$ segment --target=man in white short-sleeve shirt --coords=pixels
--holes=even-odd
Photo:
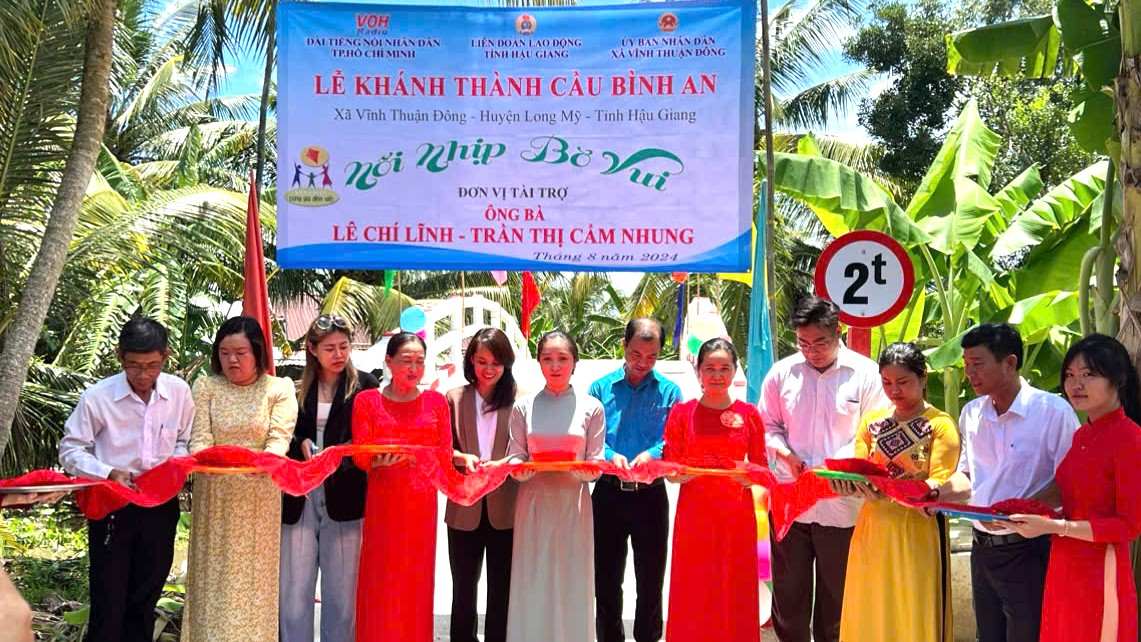
[[[957,489],[940,498],[945,501],[960,501],[969,498],[972,505],[989,506],[1002,500],[1032,498],[1055,503],[1054,473],[1068,451],[1079,422],[1070,405],[1062,397],[1033,387],[1019,376],[1023,351],[1022,341],[1016,330],[1007,324],[983,324],[969,331],[961,340],[966,374],[977,396],[962,409],[959,426],[963,446],[957,473],[947,485]],[[979,642],[1010,642],[1018,640],[1037,640],[1050,542],[1048,537],[1024,538],[1012,532],[980,522],[975,524],[971,561],[974,608]]]
[[[119,336],[118,355],[123,371],[96,383],[85,391],[65,425],[65,434],[59,446],[59,460],[69,474],[94,479],[105,479],[133,487],[134,478],[175,456],[186,455],[193,420],[194,405],[189,386],[181,378],[162,372],[168,353],[167,331],[160,323],[148,318],[133,318],[124,325]],[[88,521],[90,608],[86,641],[150,642],[155,622],[155,608],[172,565],[177,524],[181,515],[176,497],[162,505],[148,508],[129,504],[99,520]]]
[[[791,319],[800,352],[775,363],[762,384],[760,409],[766,432],[766,444],[780,482],[791,481],[806,469],[824,465],[824,459],[853,457],[855,434],[862,414],[887,405],[876,362],[846,348],[840,340],[838,310],[832,302],[809,296],[799,304]],[[861,501],[850,496],[820,501],[797,519],[783,541],[773,541],[773,620],[777,637],[783,642],[835,642],[838,638],[849,545]]]

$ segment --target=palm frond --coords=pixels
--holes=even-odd
[[[780,114],[777,119],[783,126],[798,129],[825,128],[832,115],[846,112],[858,106],[860,100],[866,96],[869,86],[879,75],[863,68],[850,73],[826,79],[809,87],[798,90],[795,94],[781,101],[779,106]]]
[[[171,91],[172,85],[176,82],[183,59],[182,54],[174,54],[159,63],[155,69],[149,71],[141,80],[141,86],[131,95],[127,96],[127,101],[117,112],[112,124],[113,128],[118,131],[122,131],[128,128],[133,121],[148,110],[153,109],[156,104],[164,99],[164,95]]]
[[[365,284],[347,277],[342,277],[330,289],[321,303],[321,313],[342,315],[356,328],[366,328],[372,340],[377,341],[386,333],[398,327],[400,314],[403,309],[415,304],[415,300],[394,288],[386,292],[383,286]]]
[[[196,6],[197,14],[186,41],[188,68],[209,70],[205,79],[211,92],[217,89],[224,72],[226,57],[243,49],[264,52],[272,35],[275,0],[181,0],[187,4]]]
[[[54,198],[59,176],[70,145],[73,128],[72,111],[77,101],[82,59],[83,27],[74,14],[84,3],[61,0],[10,0],[0,6],[0,308],[13,304],[7,284],[23,282],[22,273],[30,263],[30,251],[37,245],[28,246],[19,240],[20,226],[40,226]]]
[[[22,388],[13,426],[11,439],[0,463],[0,475],[7,476],[18,474],[34,468],[49,468],[57,465],[58,444],[63,432],[63,425],[77,401],[80,393],[93,380],[78,373],[45,364],[40,359],[34,359],[30,365],[27,380]]]
[[[861,6],[859,0],[813,0],[798,16],[795,10],[789,12],[786,22],[776,25],[778,29],[773,29],[771,54],[772,84],[775,91],[789,94],[821,72],[826,72],[825,64],[828,59],[828,52],[834,51],[837,43],[842,42],[858,18]]]

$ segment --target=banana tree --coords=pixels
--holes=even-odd
[[[1141,116],[1134,118],[1127,107],[1130,83],[1136,83],[1135,74],[1118,72],[1128,66],[1130,48],[1138,29],[1128,27],[1141,17],[1134,15],[1130,3],[1057,0],[1053,12],[963,31],[947,35],[949,72],[980,77],[1000,76],[1019,79],[1051,79],[1064,76],[1079,77],[1085,86],[1076,96],[1070,116],[1071,130],[1083,148],[1107,156],[1112,162],[1104,164],[1103,182],[1108,182],[1111,197],[1100,200],[1102,219],[1120,210],[1113,186],[1120,165],[1126,204],[1132,199],[1134,168],[1141,167],[1141,147],[1132,159],[1128,122],[1141,123]],[[1119,333],[1118,308],[1126,321],[1119,329],[1123,339],[1136,353],[1141,347],[1141,330],[1130,297],[1115,297],[1113,272],[1116,260],[1113,236],[1117,217],[1099,228],[1098,245],[1089,249],[1077,270],[1083,333],[1095,331],[1111,334]],[[1122,267],[1127,277],[1122,284],[1127,291],[1137,291],[1141,284],[1141,277],[1133,268],[1135,227],[1141,224],[1141,213],[1126,207],[1117,250],[1123,255]],[[1119,121],[1114,122],[1115,102]]]
[[[1089,150],[1102,151],[1112,159],[1106,174],[1109,196],[1103,200],[1099,245],[1087,254],[1079,272],[1079,289],[1084,293],[1081,312],[1088,319],[1090,278],[1095,277],[1094,323],[1083,322],[1083,333],[1092,329],[1117,335],[1133,356],[1134,362],[1141,366],[1141,269],[1136,262],[1141,253],[1141,72],[1141,7],[1130,1],[1088,3],[1083,0],[1058,0],[1053,14],[949,35],[949,48],[959,52],[949,59],[950,72],[979,75],[998,74],[1015,77],[1047,77],[1059,74],[1081,73],[1088,89],[1075,105],[1071,117],[1075,135]],[[1132,550],[1136,585],[1141,588],[1141,540],[1135,541]],[[1119,225],[1114,243],[1111,215],[1120,202]],[[1121,292],[1113,295],[1115,251],[1120,257],[1117,283]],[[1121,190],[1112,190],[1113,179],[1119,172]]]
[[[1002,188],[992,191],[991,172],[1002,139],[984,124],[973,101],[964,108],[910,202],[903,208],[875,180],[840,163],[804,153],[775,155],[775,188],[808,205],[833,237],[855,229],[877,229],[889,233],[909,249],[918,275],[909,307],[891,323],[875,331],[873,349],[888,341],[915,340],[927,348],[931,369],[943,376],[932,384],[932,395],[941,394],[944,410],[957,414],[962,390],[959,339],[974,323],[1005,320],[1019,326],[1029,349],[1024,372],[1042,386],[1054,388],[1063,347],[1077,328],[1080,316],[1073,272],[1054,268],[1054,264],[1079,266],[1090,247],[1097,245],[1100,220],[1096,213],[1104,187],[1104,163],[1093,165],[1042,194],[1043,185],[1036,168],[1032,166]]]

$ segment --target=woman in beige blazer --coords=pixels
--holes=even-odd
[[[448,528],[449,556],[453,582],[453,593],[450,630],[451,642],[477,642],[477,587],[486,552],[488,576],[484,641],[489,642],[505,642],[511,567],[513,527],[517,483],[509,478],[502,486],[474,505],[467,508],[449,501],[444,515]],[[515,358],[510,342],[501,329],[485,328],[475,334],[466,349],[464,360],[464,375],[469,384],[453,389],[446,396],[451,411],[454,458],[457,469],[469,472],[486,465],[499,463],[506,458],[508,438],[508,422],[515,401],[516,385],[511,369]]]

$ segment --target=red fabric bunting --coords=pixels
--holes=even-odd
[[[929,505],[925,498],[931,490],[925,481],[914,479],[897,479],[892,477],[885,467],[861,458],[848,458],[846,459],[827,459],[825,463],[829,470],[854,473],[863,475],[867,478],[868,482],[884,495],[903,504],[916,507]]]
[[[251,170],[247,212],[244,269],[243,315],[257,320],[262,329],[266,347],[265,366],[270,375],[275,374],[275,366],[272,351],[272,330],[270,318],[267,281],[265,271],[264,252],[260,224],[258,187]]]
[[[828,470],[854,473],[869,476],[891,477],[889,471],[880,464],[861,458],[848,458],[846,459],[825,459],[825,466]]]
[[[799,475],[794,482],[781,484],[771,489],[770,502],[770,518],[778,541],[783,539],[797,517],[813,505],[817,500],[836,497],[829,485],[827,480],[809,472]]]
[[[13,478],[4,479],[0,480],[0,488],[6,488],[24,486],[69,484],[74,483],[84,483],[86,480],[71,478],[59,472],[48,470],[36,470]]]
[[[1000,516],[1019,514],[1028,514],[1041,515],[1056,518],[1061,517],[1061,513],[1044,503],[1036,500],[1024,499],[1007,499],[996,503],[991,506],[977,506],[944,502],[927,504],[935,509],[945,509],[963,512],[979,513]]]
[[[485,467],[464,475],[452,463],[451,452],[434,447],[393,444],[382,446],[332,446],[305,462],[234,446],[217,446],[188,457],[173,458],[136,478],[134,490],[109,480],[77,491],[77,503],[88,519],[100,519],[130,503],[150,507],[163,504],[178,494],[190,473],[266,473],[283,492],[298,496],[311,492],[339,467],[342,458],[353,454],[367,456],[381,452],[401,452],[412,457],[416,471],[450,499],[462,505],[471,505],[502,484],[512,471],[523,469],[580,471],[613,475],[623,480],[644,483],[675,475],[714,475],[746,479],[769,490],[771,519],[778,540],[783,538],[796,518],[819,500],[835,497],[827,480],[807,471],[791,483],[778,483],[770,469],[752,463],[728,461],[671,462],[656,459],[632,469],[621,469],[607,462],[558,460]],[[867,479],[882,493],[904,504],[1002,514],[1020,513],[1053,514],[1049,506],[1029,500],[1007,500],[989,508],[923,501],[928,489],[926,482],[873,475]],[[9,487],[90,482],[47,470],[37,470],[17,477],[0,480],[0,488]],[[851,460],[831,461],[829,467],[846,467]]]
[[[541,298],[540,292],[531,273],[523,271],[522,280],[521,319],[520,326],[522,334],[529,339],[530,335],[530,326],[531,316],[535,308],[539,305]]]
[[[1043,502],[1031,499],[1006,499],[994,504],[990,508],[998,513],[1013,514],[1030,514],[1048,516],[1060,516],[1059,512]]]

